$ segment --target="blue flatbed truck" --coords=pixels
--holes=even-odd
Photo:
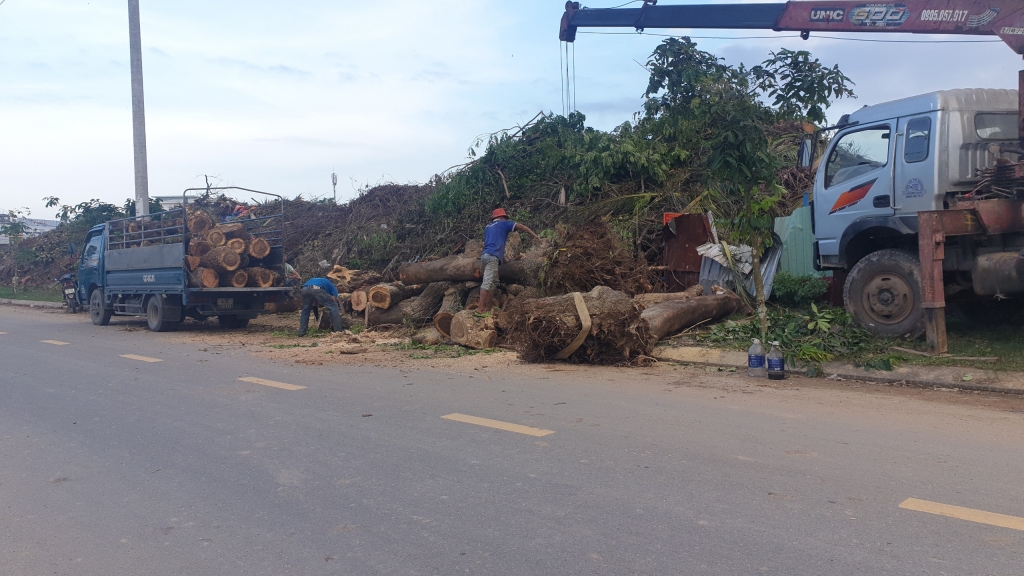
[[[200,237],[191,233],[188,222],[189,206],[202,198],[209,198],[211,193],[229,191],[261,194],[269,199],[261,205],[260,216],[235,220],[243,225],[251,238],[263,238],[270,245],[270,253],[263,258],[250,260],[249,265],[269,269],[284,277],[284,227],[283,198],[277,195],[236,187],[186,189],[180,207],[149,215],[110,221],[93,227],[87,235],[79,258],[77,299],[88,307],[93,324],[106,326],[113,315],[145,316],[150,330],[159,332],[175,330],[186,317],[202,320],[216,315],[221,327],[229,329],[243,328],[265,308],[265,303],[280,302],[293,288],[283,286],[259,287],[224,287],[204,288],[190,285],[189,244]]]

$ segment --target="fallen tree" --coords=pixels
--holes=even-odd
[[[599,285],[589,292],[533,299],[513,299],[498,319],[498,325],[506,333],[507,339],[525,361],[538,362],[554,359],[566,359],[572,362],[603,364],[622,364],[649,355],[655,341],[646,322],[641,319],[642,306],[625,294]]]

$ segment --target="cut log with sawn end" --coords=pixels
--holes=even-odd
[[[231,272],[239,268],[241,264],[241,258],[239,254],[225,246],[221,246],[212,249],[201,257],[200,263],[202,267],[215,269],[218,273]]]
[[[231,272],[224,273],[220,275],[220,285],[224,287],[241,288],[247,285],[249,274],[244,270],[239,269]]]
[[[199,267],[193,270],[189,276],[189,282],[191,286],[202,288],[215,288],[219,286],[220,278],[217,272],[212,269]]]
[[[455,314],[451,320],[450,338],[455,343],[475,349],[487,349],[494,348],[497,343],[497,332],[495,328],[495,319],[489,315],[480,315],[471,310],[464,310]]]
[[[249,242],[248,251],[250,256],[256,259],[261,259],[266,257],[271,253],[271,248],[268,242],[264,238],[256,237]]]

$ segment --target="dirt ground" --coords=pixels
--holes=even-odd
[[[642,367],[607,367],[556,363],[528,364],[520,361],[514,352],[506,350],[478,352],[455,346],[420,347],[410,344],[407,331],[396,330],[359,333],[318,334],[312,331],[305,337],[297,338],[298,313],[261,316],[243,330],[222,330],[216,321],[197,322],[188,319],[178,332],[167,334],[174,342],[217,351],[246,350],[255,355],[276,362],[330,367],[339,366],[378,366],[410,371],[425,369],[442,371],[477,378],[514,375],[565,380],[621,382],[642,379],[665,386],[666,392],[678,387],[705,389],[712,393],[798,392],[802,390],[835,394],[839,401],[869,401],[870,396],[896,401],[914,399],[945,406],[976,407],[1024,415],[1024,396],[948,389],[925,389],[917,387],[793,375],[782,381],[754,380],[739,372],[716,368],[661,362]],[[148,332],[144,320],[117,317],[110,328],[123,331]],[[90,322],[86,314],[69,315],[59,310],[18,309],[19,313],[61,315],[74,322]]]

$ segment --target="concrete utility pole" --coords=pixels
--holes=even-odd
[[[128,0],[129,14],[130,56],[133,121],[133,136],[134,154],[136,215],[149,215],[148,167],[146,141],[144,99],[139,8],[139,0]]]
[[[334,201],[336,205],[336,187],[338,179],[336,173],[332,173],[332,184],[334,200]]]

